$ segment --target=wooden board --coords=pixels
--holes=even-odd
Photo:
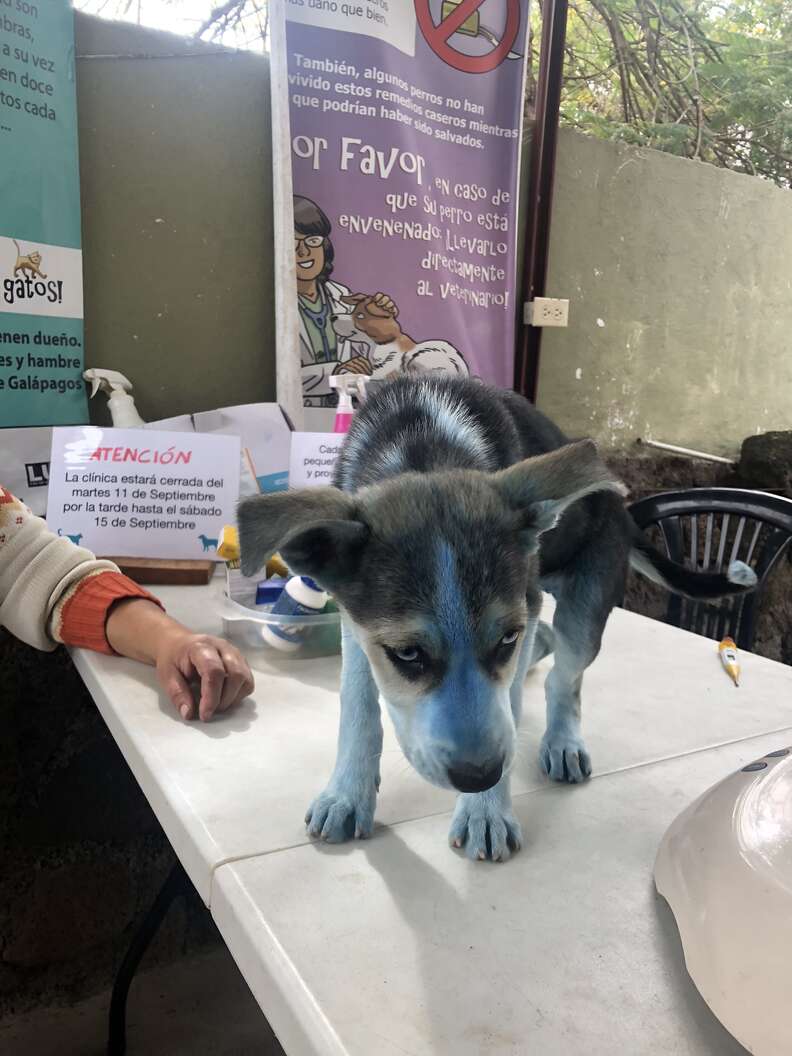
[[[186,560],[113,557],[106,558],[115,562],[124,574],[137,583],[144,585],[206,585],[210,580],[215,568],[216,562],[205,560]]]

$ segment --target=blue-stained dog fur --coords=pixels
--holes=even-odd
[[[687,572],[652,549],[623,506],[623,489],[601,461],[591,440],[571,444],[559,429],[522,397],[469,380],[399,377],[373,392],[354,419],[337,466],[334,486],[256,497],[239,505],[242,572],[252,576],[277,549],[294,573],[309,576],[335,595],[343,615],[341,712],[337,762],[327,787],[310,806],[306,818],[309,834],[333,842],[372,833],[383,733],[378,700],[384,700],[406,758],[428,781],[460,791],[451,826],[451,841],[476,859],[504,860],[521,845],[520,827],[511,809],[509,782],[527,668],[552,650],[555,660],[546,681],[547,727],[540,749],[541,764],[552,779],[579,783],[592,772],[580,729],[580,693],[584,671],[597,655],[607,617],[623,595],[629,564],[673,590],[695,597],[714,597],[751,588],[756,579],[748,567],[736,561],[725,575]],[[554,594],[556,606],[552,630],[538,621],[542,589]]]

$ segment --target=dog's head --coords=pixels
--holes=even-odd
[[[338,336],[355,341],[366,342],[373,345],[386,344],[396,339],[401,332],[399,325],[396,320],[397,310],[384,307],[368,294],[353,294],[341,298],[342,302],[349,306],[349,312],[334,314],[331,320],[334,329]]]
[[[531,647],[539,604],[537,549],[541,534],[552,527],[568,505],[593,490],[622,490],[598,457],[593,443],[585,440],[492,474],[469,470],[403,475],[351,494],[332,488],[317,488],[250,498],[238,507],[243,574],[252,576],[277,549],[294,573],[309,576],[334,595],[356,639],[368,657],[377,686],[388,707],[403,751],[415,768],[432,783],[465,791],[482,791],[496,783],[515,758],[515,727],[508,693],[521,649]]]

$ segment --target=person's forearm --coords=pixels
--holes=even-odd
[[[37,648],[48,649],[58,644],[121,655],[156,667],[157,680],[184,719],[208,719],[233,707],[253,691],[254,683],[249,666],[237,648],[224,639],[201,633],[194,633],[165,614],[154,596],[122,574],[111,561],[98,560],[88,551],[51,532],[44,521],[36,517],[0,485],[0,625]]]
[[[106,621],[105,631],[108,642],[116,653],[154,666],[162,650],[165,639],[176,639],[191,634],[188,630],[170,617],[156,603],[143,599],[122,599],[113,606]]]

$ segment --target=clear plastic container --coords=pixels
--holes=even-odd
[[[267,607],[255,605],[256,580],[246,580],[238,572],[227,577],[227,592],[222,617],[225,635],[236,644],[249,649],[264,649],[269,655],[292,659],[306,659],[336,654],[340,651],[341,637],[340,615],[338,611],[325,612],[315,615],[285,615],[271,613]],[[296,643],[296,648],[276,648],[272,643],[273,637],[267,630],[273,627],[283,628]]]

